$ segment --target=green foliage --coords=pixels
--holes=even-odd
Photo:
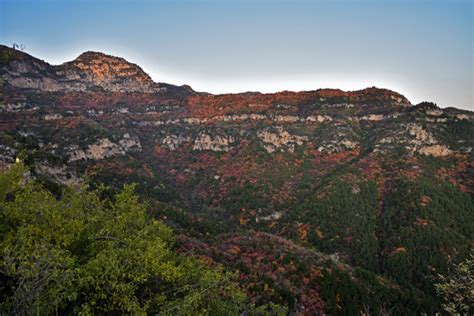
[[[321,275],[321,295],[325,302],[325,311],[330,314],[339,315],[356,315],[360,314],[388,315],[392,314],[399,315],[411,315],[422,314],[423,310],[419,310],[419,303],[417,298],[413,293],[406,289],[396,287],[392,285],[384,283],[385,281],[371,272],[358,268],[353,271],[352,275],[348,272],[335,269],[330,270],[324,269]]]
[[[168,203],[174,203],[181,206],[182,204],[178,193],[163,179],[157,176],[151,176],[137,172],[129,174],[122,174],[121,171],[125,168],[132,168],[136,170],[142,168],[140,164],[135,160],[133,160],[127,157],[123,157],[121,162],[126,165],[119,170],[104,169],[92,175],[90,181],[95,185],[100,185],[100,183],[107,183],[111,192],[118,192],[125,183],[137,183],[141,184],[136,187],[136,193],[150,201],[158,201]]]
[[[438,109],[438,107],[436,103],[425,101],[423,101],[417,104],[416,105],[417,108],[426,109]]]
[[[247,183],[242,186],[235,186],[230,190],[222,203],[223,207],[228,210],[233,214],[239,214],[242,208],[258,210],[257,209],[261,208],[265,208],[268,204],[264,197],[262,193],[263,189],[259,188],[253,184]]]
[[[381,248],[384,254],[380,269],[400,282],[413,284],[427,293],[435,293],[429,277],[434,271],[441,272],[446,271],[449,256],[462,258],[467,255],[474,235],[474,204],[469,194],[463,193],[457,188],[447,183],[433,183],[428,180],[421,179],[415,182],[397,182],[397,189],[384,200],[385,207],[384,212],[380,219],[378,232],[381,242]]]
[[[468,135],[474,135],[474,122],[467,120],[461,120],[457,121],[448,121],[446,127],[445,132],[437,136],[446,142],[451,146],[449,147],[458,148],[460,144],[458,140],[463,139]],[[473,137],[468,137],[466,142],[461,144],[464,146],[472,146],[474,142]]]
[[[25,168],[18,164],[0,175],[0,278],[3,286],[0,305],[2,313],[11,314],[92,314],[115,313],[139,314],[152,313],[166,315],[238,315],[244,307],[245,297],[232,281],[232,275],[218,269],[211,269],[196,260],[176,254],[173,248],[173,233],[167,226],[146,216],[146,205],[141,204],[135,194],[133,185],[127,185],[111,199],[103,198],[103,189],[88,191],[83,188],[66,188],[58,199],[36,182],[24,179]]]
[[[411,307],[406,311],[436,313],[441,307],[433,283],[433,277],[438,273],[446,273],[449,260],[461,260],[468,255],[474,235],[474,204],[471,196],[448,183],[421,178],[414,181],[401,180],[393,184],[393,189],[380,201],[375,183],[368,182],[350,183],[336,180],[322,198],[311,198],[295,207],[294,219],[311,225],[308,235],[308,241],[318,249],[328,253],[336,253],[353,265],[369,271],[382,274],[386,279],[397,284],[404,289],[405,295],[392,301],[392,306],[401,313],[403,305]],[[369,304],[352,293],[354,301],[338,302],[340,308],[346,309],[358,303],[360,312],[364,304]],[[389,306],[386,299],[375,304],[376,299],[371,299],[371,310]],[[371,286],[358,288],[354,293],[366,292]],[[324,299],[334,302],[334,297],[328,294]],[[344,277],[340,276],[335,278],[344,284]],[[338,311],[328,307],[327,311],[333,313]],[[381,204],[384,211],[378,210]],[[407,299],[410,294],[414,299]],[[330,290],[338,292],[339,288]]]
[[[306,214],[308,221],[313,224],[320,233],[319,237],[314,230],[310,231],[309,237],[309,241],[314,244],[316,248],[326,251],[339,251],[348,252],[354,264],[376,271],[378,263],[377,261],[378,243],[375,233],[376,229],[377,201],[377,191],[375,183],[371,182],[366,183],[362,182],[352,185],[336,181],[333,192],[323,199],[317,200],[307,206],[309,209]]]
[[[450,269],[450,274],[446,276],[439,274],[440,282],[435,285],[438,292],[443,298],[444,302],[442,305],[443,309],[448,313],[452,315],[464,314],[471,315],[474,313],[474,255],[471,254],[469,258]]]
[[[1,51],[0,49],[0,65],[2,66],[7,65],[11,62],[10,61],[14,59],[14,54],[10,51],[6,49],[2,49]]]

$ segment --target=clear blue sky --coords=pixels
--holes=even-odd
[[[140,0],[117,1],[107,0],[84,1],[64,0],[0,0],[0,43],[10,45],[14,42],[25,44],[27,52],[53,64],[58,64],[73,59],[85,50],[93,50],[121,56],[140,65],[155,81],[190,85],[197,90],[215,93],[249,91],[309,90],[330,87],[352,90],[374,85],[400,91],[413,102],[428,100],[436,102],[441,106],[453,106],[474,109],[473,90],[473,0],[386,0],[273,1],[269,0],[241,1],[162,1]]]

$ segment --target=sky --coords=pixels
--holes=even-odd
[[[171,1],[131,0],[0,0],[0,44],[10,45],[15,42],[25,45],[26,52],[55,65],[72,60],[85,51],[98,51],[122,57],[141,66],[155,81],[176,84],[190,84],[195,90],[216,93],[255,91],[264,92],[314,90],[320,88],[339,88],[345,90],[356,90],[371,86],[386,88],[402,93],[414,104],[425,100],[435,102],[442,107],[452,106],[474,110],[474,75],[473,0],[282,0],[206,0],[177,0]]]

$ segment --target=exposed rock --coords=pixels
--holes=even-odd
[[[415,137],[415,139],[411,141],[411,143],[416,145],[429,144],[435,144],[438,142],[437,141],[429,132],[425,130],[419,125],[412,123],[408,124],[407,125],[408,131],[410,135]]]
[[[242,114],[240,115],[232,115],[231,119],[234,121],[240,121],[247,120],[249,119],[249,115],[247,114]]]
[[[70,146],[69,150],[70,162],[74,161],[90,159],[99,160],[106,158],[115,156],[124,155],[125,153],[121,146],[112,142],[106,138],[102,138],[104,139],[99,139],[96,143],[89,145],[86,150],[81,149],[76,145]]]
[[[459,120],[468,120],[470,117],[468,115],[464,114],[460,114],[456,115],[456,118]]]
[[[230,148],[231,143],[235,142],[235,138],[232,136],[222,136],[218,135],[216,136],[212,136],[208,134],[201,132],[194,142],[193,150],[209,150],[218,152],[221,151],[228,151],[231,147]]]
[[[396,113],[387,114],[389,115],[385,116],[385,118],[394,118],[394,119],[399,117],[403,114],[399,112],[394,112]]]
[[[380,114],[370,114],[365,116],[364,116],[359,119],[363,120],[376,121],[380,121],[384,119],[384,115]]]
[[[342,139],[344,140],[340,141],[340,145],[342,145],[348,149],[352,149],[356,148],[359,144],[358,142],[353,142],[347,139]]]
[[[449,155],[453,152],[446,146],[442,145],[431,145],[433,146],[429,146],[421,147],[418,151],[418,152],[424,155],[429,155],[437,157],[440,157]]]
[[[250,114],[250,119],[255,120],[265,120],[267,117],[265,115],[259,114]]]
[[[100,116],[104,114],[104,111],[100,110],[96,111],[98,110],[92,109],[88,109],[86,112],[88,116],[93,117]]]
[[[8,112],[20,112],[25,109],[26,109],[26,104],[24,103],[19,103],[17,104],[7,104],[2,106],[2,110],[3,109]]]
[[[306,117],[305,121],[314,122],[319,122],[321,123],[327,121],[332,121],[332,118],[329,116],[325,115],[321,115],[313,116],[314,115]]]
[[[390,98],[396,102],[399,103],[406,103],[406,100],[403,98],[399,96],[397,96],[391,95]]]
[[[68,171],[65,165],[57,166],[51,165],[46,162],[35,164],[35,169],[36,173],[48,176],[52,178],[58,182],[62,184],[67,185],[79,184],[84,181],[79,177],[77,175],[74,171]]]
[[[277,126],[272,128],[268,128],[264,130],[259,131],[257,135],[263,141],[265,150],[269,153],[272,153],[278,150],[282,151],[287,150],[293,153],[295,149],[295,145],[301,145],[308,140],[307,136],[292,135],[285,130],[281,126]]]
[[[140,67],[121,58],[95,52],[87,52],[82,54],[74,61],[58,66],[58,74],[64,76],[67,81],[74,81],[78,80],[91,86],[98,86],[108,91],[121,92],[138,92],[147,93],[160,91],[160,89],[144,71]]]
[[[447,118],[434,118],[426,117],[426,121],[431,122],[441,123],[445,123],[449,121],[448,120]]]
[[[359,142],[354,142],[347,139],[344,139],[340,141],[336,141],[334,140],[325,142],[318,147],[318,151],[325,153],[335,153],[356,148],[359,146]]]
[[[315,144],[318,144],[318,151],[326,153],[332,153],[341,152],[358,148],[360,144],[352,127],[341,122],[336,122],[336,123],[325,129],[324,133],[316,134],[314,140]]]
[[[266,221],[277,220],[281,218],[282,218],[283,214],[284,213],[280,211],[276,211],[266,216],[260,216],[255,218],[255,222],[258,223],[262,221]]]
[[[351,189],[351,193],[355,194],[359,194],[361,191],[360,187],[357,185],[353,185]]]
[[[383,145],[404,145],[405,149],[413,153],[436,156],[445,156],[451,154],[452,152],[446,145],[440,144],[438,140],[428,131],[421,126],[415,123],[409,123],[407,124],[401,124],[402,129],[397,129],[392,131],[393,135],[384,137],[379,140],[375,147],[375,152],[383,152],[389,149]],[[408,135],[403,133],[404,129]]]
[[[298,116],[286,115],[278,115],[273,119],[277,122],[281,122],[292,123],[298,122],[300,120]]]
[[[125,114],[129,113],[129,109],[125,107],[121,107],[117,109],[116,112],[116,113]]]
[[[152,122],[139,122],[144,124],[141,125],[149,125],[160,126],[165,124],[165,122],[160,120]],[[147,123],[152,123],[150,124],[145,124]]]
[[[63,116],[60,114],[47,114],[44,116],[44,120],[48,121],[61,119]]]
[[[203,120],[202,120],[198,118],[184,118],[182,121],[187,124],[199,124],[203,123]]]
[[[168,125],[173,125],[178,124],[182,121],[179,119],[168,119],[165,123]]]
[[[120,141],[119,139],[119,145],[127,152],[140,152],[142,151],[142,147],[139,138],[136,136],[132,136],[128,133],[125,133]]]
[[[17,150],[8,146],[0,144],[0,170],[3,170],[15,162],[15,157],[17,153]]]
[[[439,116],[443,114],[443,110],[439,109],[434,109],[436,110],[428,110],[425,112],[427,115],[434,116]]]
[[[275,107],[279,109],[288,109],[286,110],[293,108],[293,106],[292,105],[284,104],[277,104]]]
[[[53,66],[41,60],[35,58],[23,52],[17,51],[2,45],[0,49],[16,57],[0,70],[1,77],[12,86],[20,88],[33,89],[47,92],[62,91],[72,92],[73,91],[102,90],[114,92],[130,92],[151,93],[162,92],[167,89],[155,83],[140,67],[121,58],[95,52],[87,52],[80,55],[76,60],[57,66]],[[188,89],[187,93],[193,93],[192,89]]]
[[[167,148],[171,150],[175,150],[184,142],[190,142],[191,140],[191,138],[187,136],[179,135],[168,135],[162,140],[162,144],[166,146]]]

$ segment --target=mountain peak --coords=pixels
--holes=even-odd
[[[99,89],[112,92],[127,92],[152,93],[161,91],[161,87],[150,78],[139,66],[124,59],[98,52],[88,51],[81,54],[74,60],[57,66],[53,66],[24,52],[0,45],[0,73],[6,82],[15,87],[45,91],[83,91]]]
[[[122,58],[109,55],[100,52],[88,51],[78,56],[75,60],[59,65],[61,72],[69,76],[79,76],[82,81],[86,81],[110,91],[131,92],[154,92],[158,91],[156,85],[151,78],[141,67]]]
[[[91,51],[87,51],[80,54],[77,58],[72,61],[64,63],[64,65],[72,64],[76,65],[81,64],[89,65],[96,64],[106,64],[111,66],[122,65],[131,68],[135,68],[136,70],[146,74],[139,66],[126,60],[124,58],[106,54],[101,52]]]
[[[102,52],[96,51],[86,51],[82,53],[75,59],[77,60],[81,59],[94,58],[112,58],[116,59],[125,60],[124,58],[118,57],[112,55],[106,54]]]
[[[379,88],[374,86],[373,87],[369,87],[361,90],[355,91],[353,92],[360,97],[364,98],[375,99],[387,99],[395,101],[398,103],[406,104],[408,105],[412,103],[406,98],[406,97],[399,93],[392,90],[387,89],[383,88]]]

